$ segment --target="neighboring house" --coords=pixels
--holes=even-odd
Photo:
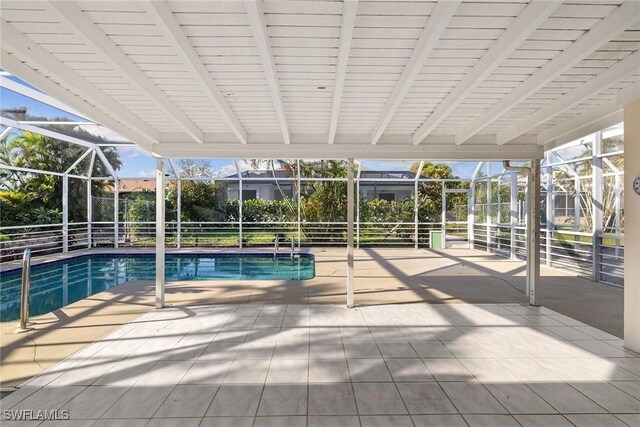
[[[155,180],[151,179],[123,179],[118,181],[118,189],[120,197],[125,197],[130,198],[136,195],[144,193],[154,193],[156,188],[156,184]]]
[[[380,171],[362,170],[360,173],[360,192],[362,196],[368,200],[380,199],[390,201],[400,201],[413,195],[415,174],[409,171]],[[398,182],[389,181],[385,181],[388,179],[398,179]]]
[[[414,189],[413,181],[415,173],[407,171],[373,171],[363,170],[360,174],[361,179],[372,181],[360,181],[360,192],[367,200],[380,199],[391,201],[399,201],[412,196]],[[243,200],[259,199],[264,200],[280,200],[284,197],[295,197],[295,187],[293,181],[282,179],[294,177],[289,171],[276,170],[274,180],[274,172],[269,170],[253,170],[241,172],[242,179],[261,179],[261,181],[243,181]],[[239,198],[239,182],[229,182],[227,190],[227,196],[229,200],[235,200]],[[397,182],[383,181],[378,179],[397,179]],[[238,178],[237,173],[228,178]]]
[[[286,180],[278,180],[274,179],[263,181],[251,181],[243,182],[243,200],[250,200],[254,199],[267,200],[280,200],[286,197],[291,198],[295,196],[295,188],[292,181]],[[241,173],[241,178],[246,179],[254,178],[261,179],[265,179],[274,178],[274,171],[265,170],[250,170]],[[235,200],[239,198],[239,182],[228,182],[227,193],[228,200]],[[292,174],[289,171],[275,170],[275,178],[293,178]],[[228,177],[231,178],[238,178],[237,174]]]

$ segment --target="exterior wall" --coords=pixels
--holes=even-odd
[[[624,343],[627,348],[636,351],[640,351],[640,264],[637,260],[640,260],[640,196],[633,191],[633,180],[640,175],[640,97],[626,104],[624,109],[625,169],[624,186],[626,190],[624,194],[624,201],[625,217],[629,219],[625,223],[625,276],[624,299]]]

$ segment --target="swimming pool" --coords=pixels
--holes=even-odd
[[[33,266],[31,272],[30,316],[44,314],[97,293],[133,280],[151,281],[155,279],[155,254],[90,254]],[[276,257],[272,254],[254,254],[168,254],[165,258],[166,281],[203,280],[305,280],[313,278],[315,274],[315,260],[312,254],[298,254],[293,258],[288,255],[280,254]],[[18,319],[21,281],[21,268],[0,273],[0,322]]]

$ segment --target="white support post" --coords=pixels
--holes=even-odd
[[[546,266],[551,268],[552,262],[552,251],[555,228],[555,193],[553,175],[553,167],[551,166],[547,168],[547,181],[546,204]],[[547,151],[545,154],[546,158],[546,163],[550,164],[551,161],[550,156]]]
[[[473,178],[470,184],[470,189],[468,201],[468,240],[470,249],[475,249],[475,234],[474,230],[475,218],[475,181]]]
[[[487,161],[486,165],[487,169],[486,187],[486,250],[489,254],[491,251],[491,244],[492,240],[491,236],[492,212],[492,188],[491,167],[491,163]]]
[[[621,235],[621,221],[622,213],[621,208],[622,190],[622,186],[623,176],[620,174],[616,174],[614,180],[615,191],[614,198],[614,212],[615,217],[614,219],[616,239],[615,240],[615,256],[619,256],[621,244],[620,233]]]
[[[592,203],[592,271],[594,281],[600,281],[600,246],[603,222],[603,188],[602,151],[602,130],[596,133],[593,147],[592,160],[592,200],[589,202]]]
[[[156,308],[163,308],[165,304],[165,160],[160,158],[156,160],[156,277],[155,282],[156,304]]]
[[[63,174],[62,205],[62,229],[63,245],[62,249],[63,253],[68,253],[69,215],[69,193],[68,182],[69,178],[67,174]]]
[[[182,211],[181,200],[182,193],[181,184],[181,180],[178,176],[176,185],[177,189],[176,218],[176,246],[178,249],[181,248],[181,227],[182,223],[181,216],[181,209]]]
[[[414,248],[417,249],[419,248],[419,179],[422,173],[424,166],[425,161],[421,161],[416,172],[414,183]]]
[[[352,158],[349,158],[347,164],[347,307],[352,308],[354,305],[354,173],[353,168],[354,162]]]
[[[118,178],[114,176],[114,214],[113,212],[114,218],[114,248],[119,248],[119,182]]]
[[[445,183],[443,180],[441,183],[442,188],[441,189],[441,219],[442,239],[442,244],[443,248],[446,248],[446,200]]]
[[[531,160],[531,171],[528,184],[529,189],[528,193],[527,236],[528,246],[527,244],[526,287],[530,305],[536,306],[540,304],[537,291],[537,286],[540,281],[540,159]]]
[[[575,190],[574,195],[574,231],[578,232],[580,231],[581,213],[581,195],[580,197],[581,189],[581,183],[578,175],[574,175],[574,186]],[[579,241],[579,236],[575,238]]]
[[[301,187],[301,183],[302,183],[301,179],[300,162],[299,158],[296,162],[297,166],[297,196],[298,200],[297,207],[297,211],[298,245],[298,249],[300,249],[301,245]]]
[[[356,225],[356,248],[360,249],[360,181],[358,178],[356,181],[356,221],[355,219]]]
[[[92,176],[96,153],[95,149],[93,149],[90,160],[87,177],[87,238],[87,247],[90,249],[92,246],[92,230],[93,212],[92,189]],[[91,296],[91,293],[86,294]]]
[[[236,167],[238,178],[238,203],[239,207],[238,216],[238,223],[239,229],[238,227],[239,248],[241,249],[243,246],[243,184],[242,173],[238,165],[237,160],[233,160]]]
[[[518,177],[517,172],[513,171],[509,173],[511,177],[510,198],[510,257],[512,261],[517,259],[516,243],[517,243],[516,237],[517,215],[517,179]]]
[[[417,249],[419,248],[419,202],[418,198],[419,188],[419,183],[417,177],[414,183],[414,248]]]

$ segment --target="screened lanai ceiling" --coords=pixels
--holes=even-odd
[[[542,157],[543,149],[621,121],[621,106],[625,99],[640,95],[640,1],[416,1],[171,1],[167,2],[103,1],[2,1],[0,5],[2,46],[1,67],[82,114],[157,155],[166,157],[279,158],[494,159],[529,159]]]

